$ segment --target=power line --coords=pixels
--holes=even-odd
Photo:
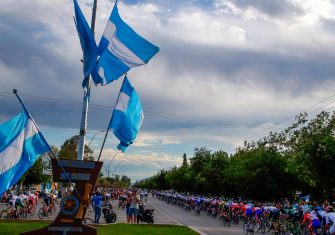
[[[297,114],[291,116],[285,119],[274,125],[274,127],[270,127],[263,130],[249,137],[249,139],[251,139],[267,131],[272,131],[282,129],[279,127],[276,128],[276,126],[279,126],[295,117],[299,114],[305,112],[309,115],[319,111],[323,109],[325,107],[335,102],[335,100],[333,100],[331,99],[335,98],[335,94],[334,94],[330,96],[309,107],[301,111]],[[323,103],[329,100],[332,100],[332,101],[323,106],[322,106],[315,110],[308,113],[307,111],[314,108]]]
[[[190,116],[165,113],[155,112],[144,110],[144,112],[147,116],[155,118],[162,118],[169,119],[186,121],[195,122],[205,122],[218,125],[233,126],[251,128],[257,128],[255,127],[262,128],[259,124],[238,123],[236,122],[226,122],[205,118],[195,118]],[[82,108],[82,103],[78,101],[65,100],[61,99],[52,98],[37,96],[27,95],[21,94],[22,97],[25,97],[25,99],[33,102],[37,102],[53,104],[62,105],[71,107],[75,107]],[[92,103],[90,105],[92,109],[107,111],[111,111],[115,108],[112,106],[100,105]],[[11,93],[7,92],[0,92],[0,97],[14,98]]]

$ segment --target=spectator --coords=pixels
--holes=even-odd
[[[134,191],[131,197],[130,203],[129,210],[130,223],[136,223],[137,221],[137,215],[139,207],[140,200],[140,196]]]
[[[126,202],[126,208],[127,222],[128,223],[130,222],[130,218],[129,211],[132,195],[132,192],[128,192]]]
[[[94,208],[95,214],[94,219],[94,223],[99,223],[100,218],[101,214],[102,201],[102,197],[100,193],[101,192],[96,192],[96,193],[93,197],[92,201]]]

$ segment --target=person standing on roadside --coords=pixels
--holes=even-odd
[[[131,197],[130,205],[129,210],[129,215],[131,224],[132,223],[137,223],[137,215],[139,207],[140,200],[140,196],[138,195],[136,191],[134,191]]]
[[[101,192],[96,192],[96,193],[93,197],[92,201],[94,209],[95,214],[94,219],[94,223],[99,223],[99,221],[101,214],[102,201],[102,197],[100,193]]]
[[[126,203],[126,211],[127,219],[127,223],[128,223],[132,222],[130,221],[131,217],[130,219],[129,209],[132,197],[132,192],[129,191],[127,194]]]

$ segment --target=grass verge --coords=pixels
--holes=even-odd
[[[119,224],[106,225],[106,226],[102,225],[97,227],[98,231],[98,235],[108,235],[112,234],[125,235],[134,235],[132,234],[141,235],[169,235],[173,234],[184,235],[196,235],[198,234],[186,226],[166,225],[159,225],[137,224],[127,224],[117,223]],[[0,235],[17,235],[21,233],[21,232],[25,232],[33,230],[47,226],[49,222],[0,222]]]

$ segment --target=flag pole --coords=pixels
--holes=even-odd
[[[17,92],[17,89],[13,89],[13,92],[19,101],[23,109],[26,114],[30,119],[33,123],[36,128],[39,132],[39,134],[41,138],[48,147],[51,153],[51,157],[49,154],[50,157],[55,159],[63,172],[66,176],[70,184],[73,186],[74,184],[70,178],[69,179],[69,174],[68,174],[60,163],[58,159],[52,149],[47,142],[44,136],[37,125],[35,121],[31,116]],[[74,189],[76,193],[80,200],[81,200],[81,197],[79,193],[75,187],[74,188]]]
[[[120,91],[115,105],[113,111],[111,119],[108,125],[104,139],[102,144],[98,158],[97,162],[98,161],[99,161],[101,157],[102,153],[105,143],[107,136],[108,136],[110,123],[113,117],[115,108],[119,100],[120,96],[120,92],[121,93]],[[125,81],[125,79],[127,75],[127,72],[124,76],[123,82],[121,86],[121,90]]]
[[[82,114],[80,128],[80,133],[78,147],[77,160],[83,160],[85,145],[85,138],[86,134],[87,122],[88,106],[90,93],[90,74],[86,79],[88,81],[84,90],[84,96],[83,101]],[[92,11],[91,26],[91,30],[94,38],[94,33],[96,16],[97,4],[97,0],[94,0],[94,2]]]

